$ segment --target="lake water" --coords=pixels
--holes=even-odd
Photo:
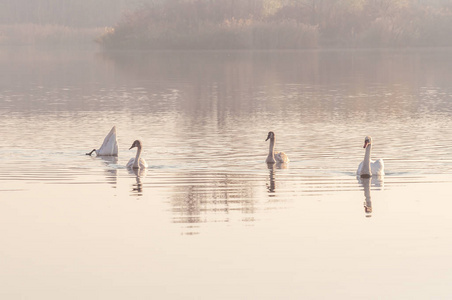
[[[452,50],[257,52],[174,52],[105,54],[94,50],[44,50],[0,48],[0,298],[5,299],[407,299],[448,298],[452,296],[452,217],[452,67]],[[364,155],[363,145],[365,135],[373,136],[373,158],[384,158],[386,177],[358,180],[355,172]],[[99,146],[114,124],[118,132],[119,158],[86,157],[85,153]],[[128,150],[134,140],[140,138],[149,167],[145,172],[135,173],[124,168],[136,149]],[[291,160],[287,165],[267,166],[268,142],[264,142],[269,130],[276,133],[276,150],[284,150]]]

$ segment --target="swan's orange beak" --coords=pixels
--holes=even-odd
[[[366,148],[369,143],[368,141],[365,141],[365,143],[363,147],[364,148]]]

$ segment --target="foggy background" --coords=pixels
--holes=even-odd
[[[93,44],[95,40],[105,49],[127,48],[154,49],[289,49],[339,47],[417,47],[452,46],[452,2],[447,0],[289,0],[105,0],[78,1],[74,0],[1,0],[0,5],[0,45],[28,45],[41,44],[54,45]]]
[[[45,25],[50,24],[80,28],[106,26],[112,26],[117,22],[124,11],[136,8],[139,3],[144,3],[143,1],[127,0],[92,0],[88,1],[72,0],[36,0],[32,1],[26,0],[1,0],[0,5],[0,22],[2,25],[11,24],[32,24]]]

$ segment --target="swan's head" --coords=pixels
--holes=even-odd
[[[372,138],[370,136],[366,136],[365,139],[363,148],[365,148],[372,143]]]
[[[132,145],[129,149],[130,150],[135,147],[141,148],[142,145],[140,140],[135,140]]]
[[[268,134],[268,135],[265,141],[269,140],[270,139],[274,139],[275,136],[273,132],[271,130]]]

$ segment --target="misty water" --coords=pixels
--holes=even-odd
[[[6,299],[258,299],[345,298],[388,299],[445,298],[452,294],[452,220],[450,216],[452,193],[452,50],[307,51],[303,52],[205,52],[103,53],[96,50],[36,50],[24,48],[0,48],[0,260],[1,298]],[[364,155],[364,136],[373,137],[372,159],[383,158],[387,175],[381,178],[357,179],[355,172]],[[118,129],[119,158],[88,157],[84,154],[99,146],[113,125]],[[276,151],[284,151],[291,160],[287,165],[268,166],[265,162],[269,144],[265,140],[269,131],[276,132]],[[130,171],[124,166],[136,152],[129,149],[135,139],[141,139],[148,170],[141,172]]]

